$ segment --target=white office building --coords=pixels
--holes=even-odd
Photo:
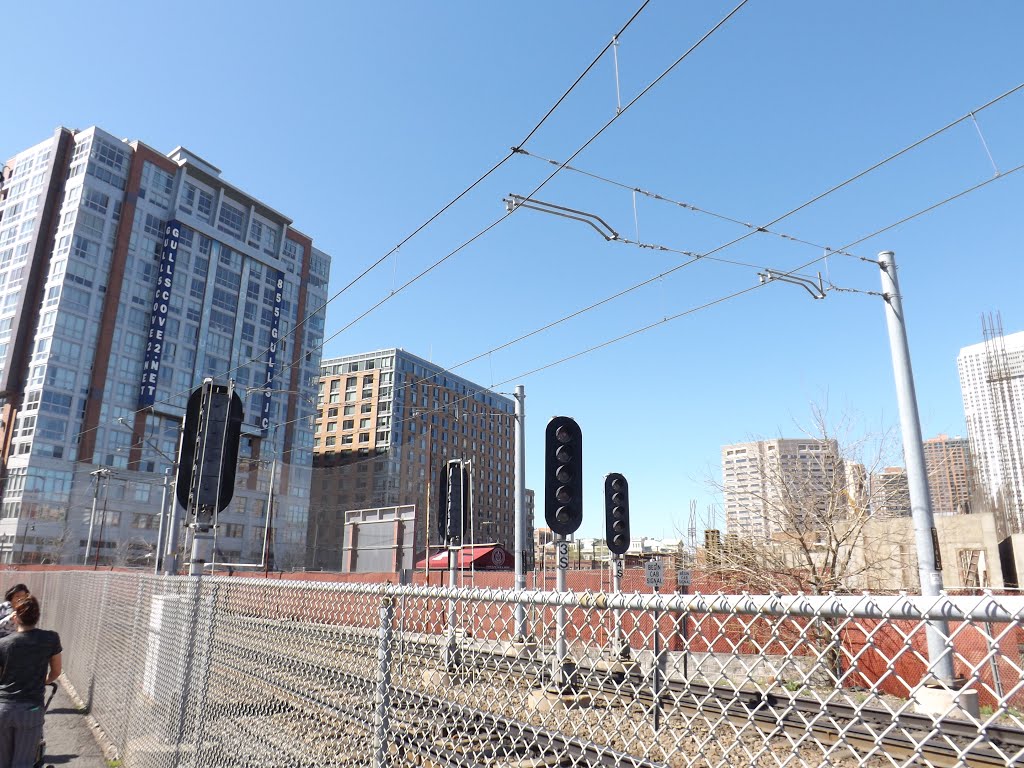
[[[280,550],[304,548],[312,452],[311,418],[314,414],[330,259],[282,214],[224,180],[218,168],[180,146],[165,156],[138,141],[122,140],[94,126],[84,130],[59,129],[49,138],[10,157],[0,169],[0,456],[4,483],[0,503],[0,562],[80,562],[88,546],[101,563],[151,562],[163,511],[171,506],[164,478],[169,477],[188,393],[208,376],[223,384],[232,377],[246,402],[235,498],[220,516],[217,531],[218,560],[250,559],[261,554],[272,465],[277,468],[275,542]]]

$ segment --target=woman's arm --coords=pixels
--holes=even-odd
[[[48,684],[54,681],[61,675],[62,669],[62,662],[61,653],[58,653],[50,658],[49,665],[49,673],[44,684]]]

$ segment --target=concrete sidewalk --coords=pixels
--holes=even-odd
[[[63,686],[58,686],[58,690],[46,715],[44,730],[44,739],[46,743],[44,766],[52,765],[58,768],[65,766],[73,768],[107,768],[108,763],[94,736],[94,730],[90,727],[86,713],[79,710]]]

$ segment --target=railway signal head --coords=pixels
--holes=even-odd
[[[469,517],[470,497],[470,482],[468,469],[462,460],[452,459],[442,466],[438,510],[438,530],[442,540],[453,540],[461,538],[465,520]]]
[[[612,473],[606,476],[604,485],[605,499],[606,541],[610,551],[617,555],[623,555],[628,550],[630,543],[628,483],[625,477],[619,473]]]
[[[582,436],[580,428],[574,420],[568,417],[561,416],[551,419],[546,428],[545,457],[545,519],[550,529],[558,535],[571,535],[581,526],[583,514],[582,499]]]

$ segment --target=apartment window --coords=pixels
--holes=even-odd
[[[345,419],[347,420],[343,420],[342,428],[346,430],[354,429],[354,420],[350,419]]]
[[[360,405],[360,413],[368,413],[372,412],[373,407],[371,403],[365,403]]]
[[[250,224],[249,241],[250,244],[258,247],[263,238],[264,226],[262,222],[254,218]]]
[[[355,409],[355,405],[344,405],[343,415],[354,415]]]
[[[219,230],[232,235],[239,239],[242,239],[242,230],[245,216],[243,211],[224,201],[221,207],[217,227]]]
[[[109,203],[109,196],[97,190],[86,187],[83,202],[84,207],[89,208],[103,215],[107,214]]]
[[[199,190],[199,196],[197,208],[199,217],[210,223],[212,218],[214,199],[211,194],[203,190]]]
[[[360,420],[360,429],[370,429],[370,418],[364,418]]]
[[[189,213],[192,213],[195,206],[198,189],[195,185],[189,182],[185,182],[183,191],[179,205],[184,210]]]
[[[362,443],[368,443],[370,437],[369,433],[360,433],[359,436],[359,442]]]

